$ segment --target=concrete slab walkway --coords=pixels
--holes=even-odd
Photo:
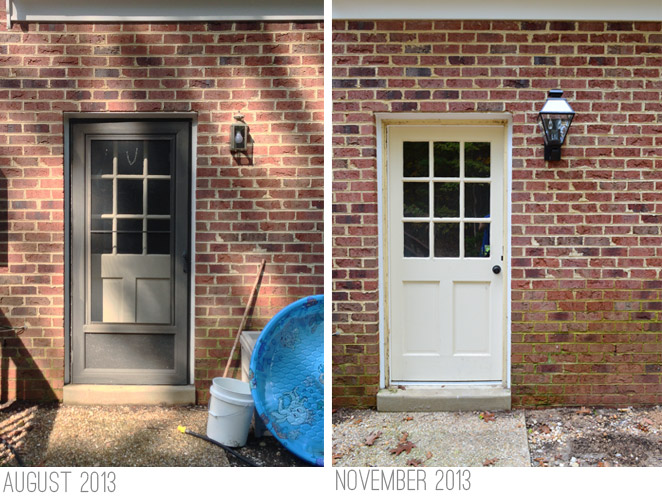
[[[387,467],[428,466],[459,467],[502,466],[531,466],[524,411],[501,411],[488,414],[476,412],[379,412],[374,410],[342,410],[343,415],[334,415],[333,436],[333,465],[341,467]],[[366,445],[366,438],[375,437],[372,445]],[[403,450],[397,455],[398,448]]]

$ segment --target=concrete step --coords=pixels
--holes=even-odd
[[[196,404],[196,394],[194,385],[171,386],[167,385],[103,385],[81,384],[70,384],[63,387],[63,403],[71,405],[181,405]]]
[[[401,387],[393,387],[380,390],[377,395],[377,410],[388,412],[399,412],[403,411],[414,412],[459,411],[498,410],[511,410],[511,391],[501,386],[479,385],[440,385],[428,386],[412,385]]]

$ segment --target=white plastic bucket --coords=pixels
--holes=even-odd
[[[209,413],[207,427],[207,436],[212,439],[224,445],[231,447],[242,447],[246,443],[254,409],[254,404],[249,383],[234,379],[218,377],[213,379],[213,384],[210,389],[211,397],[209,403]]]

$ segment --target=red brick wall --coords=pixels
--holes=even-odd
[[[322,292],[323,107],[322,24],[241,22],[161,24],[20,24],[6,30],[4,16],[0,20],[0,325],[27,326],[23,333],[2,332],[2,398],[55,399],[62,396],[64,368],[64,241],[63,112],[198,112],[196,205],[195,372],[199,401],[206,400],[211,377],[221,375],[261,259],[268,261],[250,328],[261,328],[274,313],[297,298]],[[229,126],[238,110],[244,114],[254,140],[253,163],[234,161],[229,151]]]
[[[512,171],[512,364],[513,402],[514,406],[651,404],[662,402],[662,231],[662,22],[598,22],[416,21],[342,22],[334,23],[333,113],[334,175],[334,343],[334,406],[373,406],[378,385],[378,317],[377,208],[375,112],[507,112],[513,114]],[[562,162],[544,163],[541,133],[536,128],[537,113],[551,88],[561,88],[577,113],[563,151]]]

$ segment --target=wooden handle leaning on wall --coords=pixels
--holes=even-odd
[[[236,336],[234,343],[223,374],[223,377],[227,377],[228,372],[242,331],[243,331],[247,318],[255,297],[259,282],[260,282],[266,262],[263,258],[261,262],[255,282],[252,289],[238,330]]]

